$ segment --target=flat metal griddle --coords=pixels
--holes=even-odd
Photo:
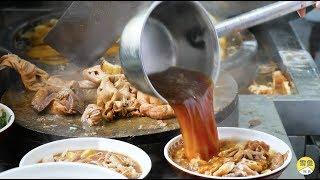
[[[21,85],[19,83],[5,92],[2,98],[2,102],[10,107],[14,112],[16,117],[15,122],[24,127],[33,131],[56,136],[69,137],[76,137],[95,136],[113,138],[120,138],[138,136],[167,132],[180,129],[177,119],[171,119],[159,121],[146,117],[137,117],[120,119],[110,122],[106,122],[101,126],[90,127],[83,125],[80,120],[81,115],[68,116],[52,115],[44,113],[38,113],[31,108],[31,101],[35,92],[28,92],[21,89]],[[228,74],[222,74],[216,84],[215,95],[216,93],[215,104],[216,121],[221,122],[231,114],[234,110],[238,108],[237,103],[237,87],[233,79]],[[238,118],[233,120],[238,121]]]

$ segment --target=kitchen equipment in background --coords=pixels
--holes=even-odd
[[[61,17],[55,27],[49,32],[44,41],[59,52],[66,58],[81,66],[88,65],[93,65],[103,54],[108,47],[109,47],[119,38],[124,27],[131,17],[135,15],[142,8],[150,2],[138,1],[74,1]]]
[[[310,53],[316,64],[319,69],[320,65],[320,42],[319,44],[320,37],[319,33],[320,29],[320,10],[316,9],[315,9],[306,14],[307,15],[303,18],[299,19],[289,22],[292,27],[302,46],[304,46]]]
[[[44,31],[39,29],[40,27],[58,19],[64,13],[61,11],[54,11],[42,16],[38,16],[35,18],[29,18],[29,14],[25,14],[28,20],[13,23],[5,28],[6,36],[0,36],[0,39],[5,39],[1,44],[12,52],[22,58],[30,61],[43,69],[46,69],[53,73],[61,69],[65,69],[65,71],[71,70],[76,65],[69,63],[59,63],[65,59],[60,55],[56,55],[52,56],[52,51],[42,51],[36,47],[48,46],[45,44],[34,46],[34,39],[26,38],[26,34],[30,34],[31,31],[35,36],[37,32]],[[243,30],[239,32],[232,33],[219,39],[219,41],[223,41],[220,46],[221,52],[221,69],[231,74],[236,81],[240,89],[246,89],[253,81],[257,66],[257,61],[260,57],[256,58],[258,47],[258,43],[254,35],[248,30]],[[120,64],[119,56],[119,52],[114,56],[107,55],[106,58],[111,64]],[[33,56],[29,56],[31,51],[37,50],[37,54],[46,57],[40,59]],[[219,4],[219,0],[206,5],[205,9],[210,9],[211,6],[215,6],[215,2]],[[214,16],[218,22],[224,20],[221,17]],[[10,18],[11,21],[15,22],[14,18]],[[241,71],[244,67],[247,71]],[[5,16],[6,20],[10,17]],[[40,35],[41,39],[45,36]],[[35,12],[31,11],[30,14]]]

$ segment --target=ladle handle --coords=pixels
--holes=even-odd
[[[277,18],[290,13],[312,5],[315,4],[315,1],[278,1],[280,2],[273,3],[264,7],[256,9],[232,18],[226,20],[218,23],[215,27],[216,30],[219,37],[226,35],[232,32],[241,30],[252,27]]]

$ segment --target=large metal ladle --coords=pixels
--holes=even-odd
[[[166,101],[156,90],[149,79],[149,75],[164,71],[171,67],[177,67],[204,73],[210,77],[212,76],[214,81],[217,80],[220,68],[220,59],[218,38],[224,35],[260,24],[277,18],[300,9],[313,5],[316,1],[280,1],[215,24],[212,21],[209,14],[199,2],[195,1],[158,1],[152,3],[150,7],[138,13],[125,27],[121,37],[120,52],[120,59],[127,78],[132,83],[141,91],[154,95]]]

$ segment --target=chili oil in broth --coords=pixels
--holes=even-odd
[[[174,67],[172,67],[160,73],[151,74],[149,78],[155,89],[167,100],[174,110],[180,126],[187,158],[190,159],[200,156],[201,159],[208,160],[213,156],[218,154],[219,148],[219,144],[217,128],[214,113],[213,101],[214,87],[212,80],[204,74],[197,72]]]

